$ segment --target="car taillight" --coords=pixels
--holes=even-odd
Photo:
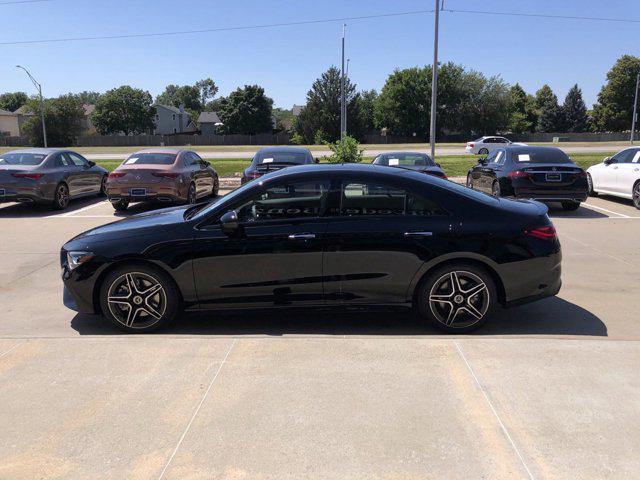
[[[474,147],[474,143],[468,143],[468,146],[472,148]]]
[[[547,226],[530,229],[525,229],[525,235],[543,240],[549,240],[549,241],[557,239],[557,236],[555,228],[552,224]]]
[[[26,178],[34,180],[38,180],[44,176],[44,173],[12,173],[11,175],[16,178]]]
[[[177,178],[180,174],[179,173],[171,172],[152,172],[152,175],[156,177],[173,179]]]
[[[110,179],[120,178],[125,176],[127,174],[124,172],[111,172],[108,177]]]
[[[576,172],[575,171],[574,176],[578,178],[586,177],[587,174],[586,173],[584,170],[580,170],[582,171]]]
[[[508,173],[507,176],[512,179],[518,179],[531,178],[534,176],[529,172],[521,170],[516,170]]]

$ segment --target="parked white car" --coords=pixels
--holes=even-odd
[[[640,209],[640,147],[632,147],[621,151],[612,157],[606,157],[603,162],[592,166],[587,169],[587,178],[589,185],[589,191],[592,197],[600,193],[630,199],[632,199],[635,207]]]
[[[526,143],[513,142],[504,137],[494,136],[484,136],[476,140],[467,143],[465,148],[466,154],[471,154],[486,155],[491,152],[509,145],[515,145],[526,146]]]

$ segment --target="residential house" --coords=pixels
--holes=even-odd
[[[0,109],[0,136],[18,137],[20,133],[18,117],[15,113],[5,110]]]
[[[81,128],[82,134],[87,135],[96,135],[97,131],[91,120],[91,114],[95,109],[95,105],[91,104],[84,104],[83,107],[84,111],[84,115],[80,122],[81,124]]]
[[[23,125],[27,119],[34,116],[39,115],[39,112],[34,113],[28,109],[26,105],[23,105],[13,112],[13,113],[17,115],[20,134],[21,137],[23,134]]]
[[[188,114],[184,111],[184,107],[179,108],[168,105],[155,104],[156,114],[154,120],[154,127],[153,134],[158,135],[165,135],[185,133],[193,133],[197,131],[196,126]]]
[[[222,126],[222,122],[216,112],[201,112],[198,118],[198,124],[202,135],[213,135],[217,133],[217,129]]]

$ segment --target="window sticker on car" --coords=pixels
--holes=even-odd
[[[632,163],[640,163],[640,151],[637,151],[632,161]]]
[[[140,158],[136,157],[131,157],[133,158],[130,158],[125,161],[125,165],[137,163],[135,162]]]
[[[264,158],[262,162],[263,163],[271,163],[273,162],[273,158]]]
[[[530,161],[530,155],[528,154],[519,154],[518,157],[518,161],[521,162],[526,162]]]
[[[399,159],[394,158],[390,158],[389,161],[389,166],[398,166],[399,164]]]

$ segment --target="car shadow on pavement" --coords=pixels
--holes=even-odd
[[[607,218],[608,215],[583,206],[580,206],[577,210],[571,211],[564,211],[561,207],[555,208],[549,208],[549,216],[552,218],[577,218],[592,219]]]
[[[235,312],[214,312],[184,314],[170,327],[155,335],[266,335],[270,336],[293,335],[370,335],[374,336],[423,335],[444,335],[439,330],[427,325],[415,314],[409,311],[311,311],[297,310],[293,311]],[[486,325],[471,335],[558,335],[607,336],[607,327],[598,317],[579,306],[557,297],[552,297],[532,304],[508,309],[499,309]],[[71,327],[83,335],[116,335],[122,333],[100,316],[78,314],[71,320]]]
[[[0,204],[0,218],[40,218],[65,214],[72,213],[83,208],[105,201],[107,197],[97,196],[92,196],[70,201],[67,209],[61,210],[55,210],[52,206],[44,204],[16,203],[12,203]]]

